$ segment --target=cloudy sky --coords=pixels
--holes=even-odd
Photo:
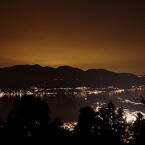
[[[145,2],[140,0],[117,0],[113,1],[109,0],[86,0],[4,0],[0,2],[0,67],[10,66],[20,64],[39,64],[45,66],[49,66],[56,67],[60,65],[70,65],[75,67],[79,67],[83,69],[94,68],[102,68],[117,72],[129,72],[139,74],[145,74]]]

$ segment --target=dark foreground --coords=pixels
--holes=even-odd
[[[106,106],[101,107],[97,112],[92,109],[94,108],[89,107],[81,108],[79,117],[78,118],[78,122],[75,126],[73,130],[69,130],[64,128],[64,124],[61,120],[57,118],[51,121],[50,115],[51,113],[47,104],[47,103],[39,98],[35,98],[32,96],[25,96],[15,102],[15,107],[11,111],[7,119],[0,121],[0,138],[2,139],[6,138],[8,140],[10,139],[15,141],[20,140],[24,142],[31,142],[33,143],[39,141],[37,140],[45,141],[50,144],[50,140],[54,139],[53,141],[65,139],[69,139],[75,141],[74,138],[82,141],[83,142],[86,140],[92,141],[96,144],[110,144],[123,145],[127,144],[132,145],[141,145],[145,144],[145,120],[142,114],[138,114],[138,118],[134,123],[128,124],[124,117],[124,113],[122,108],[116,108],[111,102]]]

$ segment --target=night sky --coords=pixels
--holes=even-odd
[[[145,74],[145,1],[137,0],[117,0],[113,1],[109,0],[104,1],[102,0],[79,0],[17,0],[0,0],[0,67],[3,67],[21,64],[39,64],[45,66],[49,66],[56,67],[62,65],[69,65],[83,69],[94,68],[102,68],[117,72],[129,72],[139,74]]]

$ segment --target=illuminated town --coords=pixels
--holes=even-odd
[[[28,90],[18,90],[14,91],[16,90],[7,89],[6,91],[0,90],[0,98],[4,97],[5,96],[9,96],[7,97],[14,96],[19,96],[21,97],[25,95],[33,95],[37,97],[39,96],[40,97],[53,95],[61,93],[63,93],[67,95],[71,94],[76,95],[80,94],[84,94],[84,96],[95,94],[99,94],[108,93],[111,97],[111,95],[118,94],[122,93],[126,91],[134,91],[139,90],[137,91],[141,90],[140,91],[145,89],[145,86],[136,86],[138,87],[132,86],[132,88],[128,89],[122,89],[116,88],[112,86],[110,86],[106,88],[94,88],[86,87],[82,86],[84,87],[68,88],[44,88],[32,87]]]
[[[7,89],[6,91],[2,90],[0,90],[0,97],[1,99],[7,97],[12,99],[15,98],[20,98],[25,95],[34,95],[35,97],[39,97],[43,99],[47,97],[49,100],[49,97],[53,97],[61,95],[65,95],[69,97],[69,95],[72,96],[74,96],[76,99],[81,100],[85,103],[86,102],[92,97],[90,96],[96,96],[96,99],[98,96],[105,95],[112,97],[110,96],[117,96],[126,92],[128,92],[143,91],[145,90],[145,86],[136,86],[138,87],[133,86],[129,89],[121,89],[110,86],[106,88],[93,88],[82,86],[84,87],[68,88],[44,88],[32,87],[28,90],[15,90]],[[138,111],[132,111],[128,108],[127,108],[123,111],[125,111],[125,115],[124,116],[127,122],[133,122],[136,120],[137,114],[140,112]],[[135,102],[128,99],[124,99],[120,97],[117,97],[118,101],[118,102],[123,103],[135,105],[143,105],[142,102]],[[96,112],[102,106],[106,104],[107,103],[95,102],[97,103],[93,103],[93,105],[89,104],[87,104],[93,107]],[[64,127],[71,130],[73,129],[76,123],[72,122],[68,123],[70,122],[64,124]],[[145,113],[143,112],[141,113],[145,115]]]

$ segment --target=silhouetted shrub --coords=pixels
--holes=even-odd
[[[87,136],[96,137],[96,140],[97,138],[98,142],[107,143],[115,143],[119,144],[123,143],[123,135],[125,134],[125,130],[126,126],[125,121],[123,117],[123,111],[121,108],[117,109],[113,104],[114,103],[109,103],[108,106],[103,106],[105,107],[100,108],[98,112],[96,112],[90,107],[81,108],[78,123],[78,124],[76,127],[74,132],[76,136],[80,136],[83,137]]]
[[[38,139],[42,139],[48,142],[51,138],[55,137],[57,138],[62,137],[60,138],[67,137],[78,137],[84,140],[89,137],[94,138],[97,144],[112,144],[121,145],[125,144],[124,140],[133,137],[129,142],[125,142],[131,145],[141,145],[145,144],[145,120],[143,115],[139,113],[136,121],[132,124],[127,124],[124,116],[124,112],[122,108],[116,108],[111,101],[108,105],[102,106],[97,112],[91,107],[85,107],[80,109],[80,114],[78,119],[78,123],[73,132],[63,128],[64,123],[60,119],[56,118],[55,120],[51,121],[50,117],[50,111],[47,103],[39,98],[35,98],[34,96],[25,96],[20,98],[15,102],[14,107],[9,114],[7,120],[3,121],[0,118],[0,138],[11,138],[16,139],[27,140],[31,139],[36,142]]]

